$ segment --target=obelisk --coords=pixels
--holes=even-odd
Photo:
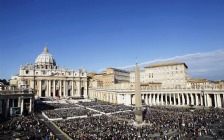
[[[142,103],[141,94],[140,79],[139,67],[137,63],[136,62],[135,71],[135,120],[137,123],[141,123],[143,122],[142,109]]]

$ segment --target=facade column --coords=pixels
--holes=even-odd
[[[157,94],[154,94],[154,105],[156,105],[156,102]]]
[[[165,93],[165,105],[169,104],[167,102],[167,93]]]
[[[48,96],[51,97],[51,80],[48,80]]]
[[[180,93],[178,93],[178,105],[182,105],[180,103]]]
[[[186,96],[187,100],[187,105],[189,105],[189,96],[187,92]]]
[[[154,96],[155,95],[151,94],[150,93],[151,98],[150,102],[151,100],[151,105],[154,105],[153,101],[154,102],[153,98]]]
[[[64,97],[66,97],[67,96],[66,91],[66,81],[64,79],[63,84],[63,89]]]
[[[148,105],[148,96],[147,95],[149,94],[145,94],[145,104]]]
[[[162,93],[161,96],[161,101],[160,99],[161,105],[164,105],[164,103],[163,99],[164,93]]]
[[[77,84],[77,94],[75,95],[80,96],[81,96],[80,93],[81,93],[80,88],[81,84],[80,83],[80,79],[76,82]]]
[[[45,85],[46,85],[45,92],[45,96],[48,97],[49,95],[49,80],[44,81],[46,82]]]
[[[53,97],[55,97],[55,95],[56,85],[55,80],[53,80]]]
[[[181,92],[182,101],[182,105],[185,105],[184,96],[183,92],[182,94]]]
[[[23,114],[24,103],[24,99],[22,97],[21,102],[20,114],[23,115],[22,112]]]
[[[60,84],[59,82],[59,96],[61,97],[62,96],[61,92],[62,94],[62,80],[59,80]]]
[[[157,103],[155,104],[159,105],[160,101],[160,94],[158,92],[157,97]]]
[[[74,81],[72,79],[71,83],[72,81],[72,88],[71,86],[72,89],[70,94],[72,94],[69,96],[74,96]]]
[[[173,97],[174,105],[176,105],[176,94],[174,92]]]
[[[172,94],[170,92],[169,100],[169,104],[172,105],[171,98]]]
[[[192,93],[190,93],[191,99],[191,105],[194,105],[194,101]]]
[[[141,94],[141,102],[143,100],[145,103],[145,99],[144,94]]]
[[[39,84],[39,95],[38,93],[39,97],[41,97],[42,87],[42,81],[40,79]]]
[[[88,98],[88,94],[87,91],[88,93],[87,88],[88,90],[87,80],[82,81],[84,82],[84,98]]]

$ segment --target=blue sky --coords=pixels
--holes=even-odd
[[[186,61],[189,68],[189,73],[192,78],[206,78],[214,80],[224,79],[224,56],[224,0],[0,0],[0,54],[1,58],[0,65],[0,79],[8,79],[13,75],[18,74],[19,66],[28,63],[33,63],[38,55],[42,52],[46,42],[50,51],[59,66],[64,66],[70,69],[77,69],[83,66],[87,68],[88,72],[99,72],[107,67],[120,67],[124,68],[133,65],[138,57],[138,63],[143,64],[159,60],[163,62],[167,60],[180,61]],[[192,56],[190,58],[185,56]],[[178,57],[178,59],[172,59]]]

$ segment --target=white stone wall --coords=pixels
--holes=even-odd
[[[162,83],[162,87],[169,88],[181,88],[186,87],[188,75],[187,70],[187,69],[183,64],[181,65],[167,66],[159,67],[149,68],[145,68],[145,80],[148,82],[160,82]]]
[[[140,82],[142,83],[146,83],[153,82],[158,83],[156,82],[162,83],[162,87],[167,88],[185,88],[187,85],[187,79],[189,78],[187,69],[184,64],[180,64],[180,65],[169,66],[165,66],[149,68],[145,67],[143,71],[142,69],[140,72]],[[133,83],[135,82],[135,73],[136,72],[132,71],[130,73],[130,82]]]

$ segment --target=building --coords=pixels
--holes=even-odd
[[[187,71],[188,67],[185,63],[174,62],[170,63],[166,63],[153,65],[145,67],[140,71],[141,93],[141,97],[146,105],[182,106],[186,106],[193,105],[199,107],[213,107],[224,108],[224,87],[223,81],[216,82],[203,79],[190,79]],[[96,99],[106,101],[108,102],[129,105],[135,105],[135,86],[134,88],[135,75],[134,71],[130,71],[130,82],[129,87],[123,88],[119,88],[119,89],[111,87],[104,88],[90,87],[89,92],[89,98],[92,99],[98,98]]]
[[[114,87],[116,83],[117,84],[126,83],[130,83],[130,72],[128,71],[123,70],[109,67],[110,68],[106,68],[106,69],[103,73],[99,74],[93,73],[89,73],[89,75],[91,78],[90,82],[90,86],[94,86],[107,87]]]
[[[0,118],[7,118],[8,116],[12,116],[26,114],[32,113],[34,110],[34,95],[33,93],[28,91],[8,90],[3,90],[1,91],[0,92]]]
[[[143,84],[157,83],[161,83],[161,87],[164,88],[185,88],[187,84],[187,80],[189,79],[188,72],[188,68],[186,64],[185,63],[175,62],[170,62],[168,63],[156,64],[144,67],[144,69],[140,71],[140,82]],[[133,71],[131,71],[130,77],[130,81],[133,82],[135,81],[135,76]]]
[[[35,95],[35,97],[59,97],[78,96],[82,96],[86,98],[87,98],[88,89],[87,82],[87,72],[85,68],[80,69],[76,70],[69,70],[68,68],[62,67],[57,66],[56,63],[55,59],[53,57],[49,52],[47,47],[45,47],[42,53],[39,55],[37,57],[34,65],[30,64],[29,63],[24,66],[20,66],[19,70],[19,74],[17,76],[13,76],[10,83],[14,86],[17,84],[17,88],[22,89],[34,89]]]

